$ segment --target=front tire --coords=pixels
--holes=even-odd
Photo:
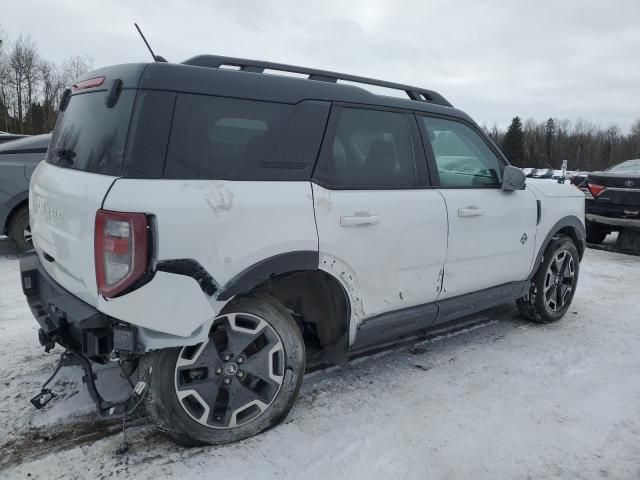
[[[525,318],[536,323],[548,323],[560,320],[565,314],[569,308],[576,290],[579,273],[579,253],[573,241],[569,237],[561,236],[552,240],[545,250],[543,260],[533,278],[529,293],[516,301],[519,312]]]
[[[271,296],[261,294],[234,300],[224,308],[213,324],[206,342],[193,346],[160,350],[144,355],[140,370],[142,378],[149,382],[147,397],[147,410],[155,424],[179,443],[188,446],[207,444],[215,445],[237,441],[255,435],[279,423],[288,413],[298,395],[305,369],[305,348],[300,329],[288,311]]]

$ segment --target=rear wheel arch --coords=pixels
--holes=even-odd
[[[329,273],[319,269],[316,264],[314,269],[294,270],[274,275],[253,286],[249,291],[243,291],[229,300],[223,311],[244,297],[259,294],[265,294],[276,299],[281,305],[293,315],[303,334],[309,363],[345,363],[351,315],[350,297],[339,279]]]
[[[348,295],[339,280],[328,273],[321,270],[308,270],[288,273],[272,278],[255,289],[267,293],[279,300],[286,308],[294,312],[307,327],[312,329],[314,335],[322,347],[333,345],[345,338],[349,328],[350,308],[350,303]]]

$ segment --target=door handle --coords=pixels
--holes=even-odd
[[[469,206],[465,208],[459,208],[458,211],[458,216],[461,217],[469,217],[480,216],[484,215],[485,211],[475,206]]]
[[[380,223],[380,217],[376,215],[356,215],[352,216],[340,216],[340,227],[349,227],[361,225],[374,225]]]

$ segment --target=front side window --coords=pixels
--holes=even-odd
[[[466,125],[453,121],[436,118],[422,117],[434,155],[441,187],[483,187],[500,185],[499,174],[501,170],[501,164],[498,158],[478,134]]]
[[[368,187],[380,189],[410,187],[416,185],[416,171],[412,143],[405,114],[367,109],[341,108],[330,152],[323,155],[316,169],[315,178],[321,182],[338,188],[364,188]]]

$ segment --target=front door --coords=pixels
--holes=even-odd
[[[434,301],[439,294],[440,278],[446,254],[447,219],[443,195],[427,186],[426,165],[414,116],[396,112],[343,106],[333,108],[322,152],[314,174],[313,195],[319,239],[320,267],[340,278],[352,301],[352,316],[356,324],[366,317]]]
[[[423,128],[423,136],[429,140],[425,143],[439,183],[439,190],[446,202],[449,228],[447,257],[444,272],[443,290],[439,299],[448,298],[511,282],[525,279],[529,272],[534,252],[537,217],[536,197],[529,190],[515,191],[502,191],[501,186],[501,172],[504,164],[479,133],[468,124],[443,118],[417,117]]]

